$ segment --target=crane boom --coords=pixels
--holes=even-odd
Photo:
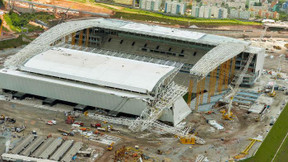
[[[227,92],[229,93],[224,96],[224,97],[226,101],[229,101],[228,104],[229,102],[228,106],[228,110],[227,114],[230,115],[233,101],[234,96],[235,96],[238,91],[241,84],[247,71],[248,71],[249,66],[252,61],[255,54],[251,53],[250,53],[248,58],[246,64],[240,73],[240,74],[235,84],[235,86],[233,89],[230,85],[231,91]]]

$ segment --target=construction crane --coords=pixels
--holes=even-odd
[[[228,120],[232,120],[233,113],[231,112],[232,106],[233,101],[234,97],[237,93],[245,75],[248,69],[250,64],[252,61],[254,57],[254,54],[252,53],[250,53],[248,57],[247,61],[244,67],[240,73],[240,74],[235,84],[234,88],[233,88],[230,86],[229,86],[231,90],[223,97],[225,102],[229,103],[228,104],[227,106],[228,110],[226,113],[226,111],[222,111],[223,115],[223,118]]]

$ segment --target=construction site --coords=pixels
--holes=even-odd
[[[288,60],[284,57],[288,49],[287,39],[276,45],[264,39],[244,40],[204,33],[188,30],[107,18],[67,21],[51,28],[42,34],[14,55],[1,55],[0,86],[2,91],[0,96],[1,128],[1,142],[4,146],[1,151],[1,158],[5,161],[152,161],[215,161],[242,160],[254,155],[288,102],[287,67]]]

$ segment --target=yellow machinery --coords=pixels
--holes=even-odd
[[[248,140],[252,140],[251,141],[247,147],[239,154],[235,156],[234,155],[234,159],[240,159],[245,157],[249,152],[249,151],[253,146],[256,142],[261,142],[261,140],[253,138],[252,138]]]
[[[267,94],[271,97],[274,97],[276,94],[276,92],[274,88],[274,83],[270,92]]]
[[[89,112],[87,111],[86,110],[83,114],[85,115],[83,116],[88,116]]]
[[[197,132],[193,134],[189,134],[185,136],[181,137],[176,136],[176,138],[179,138],[181,144],[190,144],[194,145],[196,140],[195,135],[196,137]]]
[[[257,141],[260,142],[262,141],[257,139],[252,138],[254,139],[249,139],[251,140],[250,144],[246,147],[244,151],[240,152],[242,153],[246,155],[247,155],[249,151],[252,147]]]
[[[274,97],[276,94],[275,90],[272,91],[267,94],[271,97]]]
[[[107,150],[110,151],[112,151],[113,147],[113,145],[116,143],[112,142],[111,144],[107,146]]]
[[[232,112],[230,110],[230,113],[226,112],[227,111],[223,109],[223,110],[220,111],[222,114],[223,119],[228,120],[233,120],[232,117],[234,116]]]
[[[2,114],[0,117],[0,120],[5,120],[5,115]]]
[[[195,137],[194,136],[190,136],[188,137],[179,137],[180,143],[183,144],[193,144],[194,146],[195,142]]]

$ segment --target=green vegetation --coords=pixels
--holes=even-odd
[[[288,143],[288,138],[286,138],[286,139],[278,153],[277,156],[276,156],[274,161],[276,162],[280,161],[278,162],[285,161],[288,159],[288,147],[287,149]]]
[[[284,12],[279,12],[279,20],[286,21],[288,21],[288,14]]]
[[[53,15],[50,15],[44,12],[34,13],[32,14],[28,13],[24,13],[20,15],[17,14],[17,13],[10,11],[9,14],[5,14],[4,17],[4,18],[6,22],[12,30],[16,32],[20,32],[22,31],[21,28],[27,28],[29,32],[36,31],[43,31],[43,29],[41,27],[35,26],[29,24],[30,21],[40,20],[46,23],[50,22],[48,21],[55,18]]]
[[[288,125],[287,121],[288,117],[288,104],[287,104],[272,128],[262,144],[261,145],[254,157],[248,158],[250,159],[243,160],[243,162],[271,162],[271,161],[276,153],[282,141],[286,135],[288,131]],[[287,151],[288,153],[287,146],[288,148],[288,143],[287,138],[285,142],[282,146],[276,157],[275,162],[278,161],[287,161],[288,155]]]
[[[132,1],[134,0],[114,0],[115,3],[125,4],[128,5],[132,5]]]
[[[21,34],[18,38],[9,40],[1,41],[0,46],[0,50],[7,48],[15,48],[22,45],[27,44],[29,43],[24,41],[23,42],[23,37]]]
[[[114,15],[112,16],[115,18],[120,18],[132,20],[137,20],[148,21],[146,20],[152,21],[165,22],[165,23],[174,25],[176,24],[188,26],[186,25],[192,25],[192,24],[204,26],[209,25],[209,26],[214,25],[216,26],[221,25],[260,25],[260,23],[252,22],[245,22],[233,19],[221,19],[223,20],[217,19],[199,19],[184,17],[175,17],[163,15],[161,14],[153,13],[145,11],[139,11],[138,13],[120,12],[118,12]],[[143,13],[143,12],[147,12],[148,13]]]
[[[9,15],[7,14],[5,14],[4,17],[4,19],[7,24],[11,30],[17,32],[21,32],[21,28],[14,26],[12,21]]]

